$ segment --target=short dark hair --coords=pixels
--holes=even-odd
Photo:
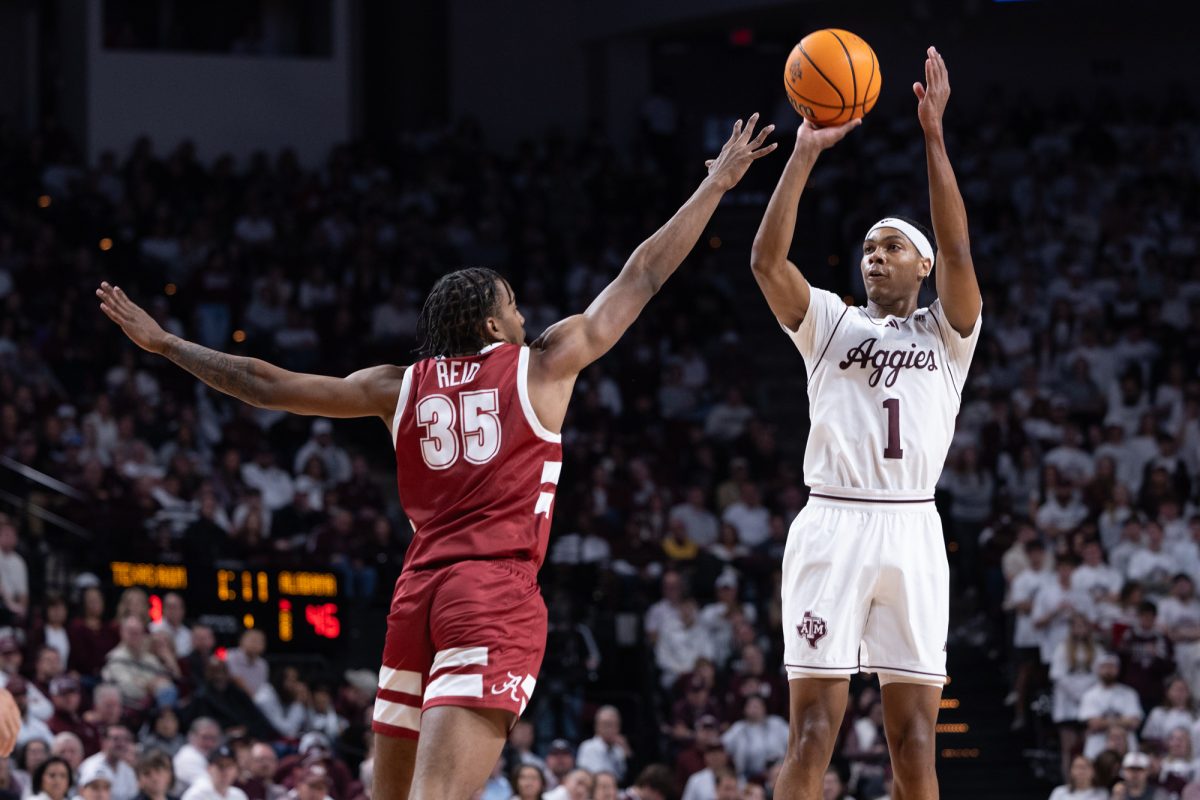
[[[488,343],[484,334],[484,324],[487,317],[495,313],[498,307],[497,284],[504,279],[492,269],[475,267],[458,270],[443,276],[435,283],[424,303],[419,316],[417,326],[421,343],[418,352],[425,357],[462,355],[478,352]]]
[[[156,770],[164,769],[173,772],[173,763],[166,753],[158,749],[153,749],[142,755],[138,760],[136,766],[136,773],[139,777],[150,773]]]
[[[75,782],[75,776],[74,771],[68,761],[60,756],[52,756],[35,768],[32,777],[32,788],[34,793],[38,793],[42,792],[42,783],[44,775],[50,766],[57,764],[62,764],[67,771],[68,785],[73,786]]]
[[[675,793],[675,783],[671,769],[661,764],[650,764],[639,773],[634,785],[640,787],[645,787],[656,791],[664,797],[672,797]]]

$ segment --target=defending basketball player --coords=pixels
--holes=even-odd
[[[930,47],[925,65],[926,83],[913,86],[926,145],[931,214],[939,250],[926,232],[908,219],[883,218],[865,234],[861,266],[868,299],[866,307],[848,307],[837,295],[811,286],[788,258],[800,195],[819,155],[859,123],[818,130],[805,121],[797,132],[795,148],[770,201],[753,246],[752,269],[769,306],[802,355],[807,369],[811,422],[804,467],[811,500],[792,525],[784,554],[782,598],[786,665],[790,684],[790,743],[775,796],[810,800],[821,797],[821,784],[846,707],[849,675],[862,671],[879,674],[897,800],[936,799],[935,723],[945,676],[950,582],[940,522],[932,498],[952,437],[962,389],[980,330],[981,298],[970,253],[966,212],[943,141],[942,119],[951,89],[942,55]],[[934,265],[938,299],[927,308],[917,308],[919,289]]]
[[[560,431],[578,373],[610,349],[690,252],[724,194],[738,183],[752,162],[776,148],[764,143],[773,125],[754,135],[758,114],[738,123],[697,190],[669,221],[634,251],[620,273],[584,312],[552,325],[532,346],[525,347],[524,321],[509,283],[488,269],[466,269],[444,276],[434,286],[420,315],[424,359],[409,367],[385,365],[364,369],[343,379],[289,372],[257,359],[229,356],[168,335],[118,288],[105,283],[97,291],[102,310],[141,348],[163,355],[210,386],[258,407],[339,418],[379,416],[388,427],[395,445],[400,499],[415,532],[394,592],[374,714],[377,747],[373,797],[377,800],[461,800],[481,789],[499,756],[508,730],[532,696],[546,641],[547,614],[535,578],[546,554],[554,497],[562,462]]]

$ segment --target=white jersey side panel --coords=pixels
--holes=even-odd
[[[947,324],[939,299],[906,319],[891,317],[873,319],[862,307],[849,307],[834,293],[812,287],[809,309],[796,332],[784,328],[804,358],[808,374],[811,427],[804,462],[805,481],[809,486],[860,490],[866,493],[932,496],[953,436],[963,388],[983,321],[981,314],[969,336],[963,338]]]

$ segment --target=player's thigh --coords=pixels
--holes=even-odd
[[[881,685],[897,681],[942,687],[946,681],[946,655],[949,614],[949,573],[940,521],[935,511],[910,513],[887,513],[882,515],[880,569],[863,636],[863,670],[880,674]]]
[[[417,760],[418,740],[414,738],[404,738],[375,733],[372,798],[408,798]]]
[[[782,566],[782,617],[785,648],[784,659],[789,678],[846,676],[859,672],[859,650],[874,577],[874,559],[870,557],[872,535],[864,526],[865,514],[811,503],[797,517],[790,529]]]
[[[523,713],[533,693],[545,649],[547,628],[546,607],[536,580],[536,567],[522,562],[502,561],[474,561],[456,565],[438,587],[430,618],[431,636],[435,652],[424,697],[424,709],[442,706],[503,709],[517,716]]]
[[[894,763],[908,763],[933,764],[937,716],[939,711],[942,690],[940,686],[903,682],[890,682],[881,687],[885,734]]]
[[[468,708],[449,706],[439,706],[428,709],[424,716],[410,796],[424,800],[459,800],[470,797],[483,787],[501,754],[509,729],[515,718],[513,712],[492,708]],[[384,800],[384,796],[374,795],[379,800]]]
[[[821,766],[822,772],[830,756],[846,710],[850,682],[848,677],[823,678],[801,677],[789,680],[789,749],[793,754],[826,759]]]
[[[387,621],[387,628],[372,725],[376,733],[386,737],[414,739],[419,735],[424,691],[433,657],[433,646],[429,633],[430,603],[438,577],[436,571],[403,572],[397,582]]]

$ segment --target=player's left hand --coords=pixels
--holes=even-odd
[[[734,124],[732,134],[723,146],[718,156],[705,162],[709,178],[724,190],[732,189],[744,175],[752,162],[770,153],[777,147],[777,142],[764,146],[765,139],[774,129],[774,125],[765,126],[755,137],[753,133],[760,115],[756,112],[744,123],[740,119]]]
[[[0,689],[0,757],[6,757],[12,753],[21,727],[21,713],[11,693],[5,689]]]
[[[913,90],[918,100],[918,115],[921,126],[927,132],[940,130],[942,119],[950,94],[950,88],[947,69],[944,60],[935,47],[929,46],[925,66],[926,81],[924,85],[919,82],[913,83]]]

